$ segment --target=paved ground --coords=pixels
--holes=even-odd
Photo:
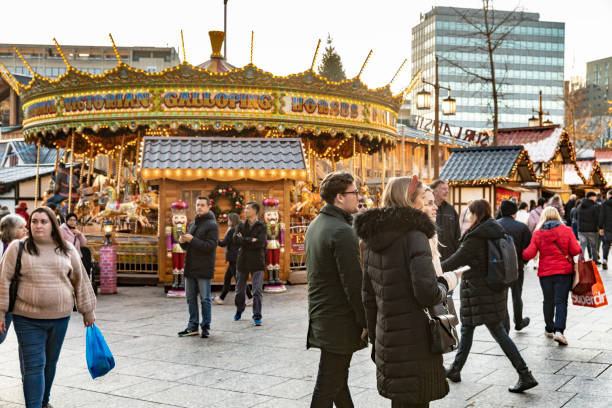
[[[231,321],[235,309],[230,305],[214,306],[212,338],[202,340],[198,337],[178,338],[175,333],[184,328],[187,316],[184,299],[166,299],[160,288],[120,288],[118,295],[99,297],[98,322],[116,358],[116,367],[107,377],[91,380],[85,365],[85,331],[79,316],[73,316],[58,368],[51,401],[56,408],[75,407],[222,407],[226,408],[239,407],[308,407],[316,375],[319,351],[305,349],[305,335],[307,326],[306,286],[291,286],[286,294],[264,296],[264,326],[255,328],[248,317],[239,322]],[[528,269],[524,294],[526,315],[532,317],[532,325],[522,332],[512,334],[529,366],[540,383],[538,387],[522,395],[511,394],[505,389],[518,378],[508,361],[483,326],[477,329],[472,353],[462,374],[464,382],[451,385],[451,393],[443,400],[432,403],[434,407],[603,407],[612,407],[612,315],[610,307],[593,309],[570,306],[567,335],[571,346],[562,348],[543,336],[540,289],[533,269]],[[391,403],[377,395],[374,364],[369,360],[369,351],[365,350],[354,355],[350,373],[351,392],[357,407],[389,407]],[[12,328],[6,342],[0,346],[0,407],[22,407],[23,400],[14,332]],[[603,274],[608,287],[612,287],[612,275]],[[225,302],[231,304],[234,298],[230,294]]]

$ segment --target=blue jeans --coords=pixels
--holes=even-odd
[[[573,282],[573,274],[562,274],[556,275],[539,277],[543,295],[543,311],[545,323],[545,330],[550,333],[559,332],[563,333],[566,326],[568,296]]]
[[[192,330],[197,330],[200,321],[197,301],[198,299],[198,292],[200,295],[202,314],[202,319],[201,328],[205,327],[210,328],[211,318],[211,279],[204,279],[185,277],[185,290],[189,313],[189,321],[187,329]]]
[[[1,345],[4,341],[8,333],[12,320],[12,314],[7,312],[5,315],[5,332],[2,334],[0,334],[0,343]]]
[[[56,370],[56,366],[69,322],[69,317],[57,319],[33,319],[17,315],[13,315],[14,328],[17,335],[19,347],[19,355],[26,408],[38,408],[49,402],[50,392]]]

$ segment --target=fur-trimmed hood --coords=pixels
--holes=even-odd
[[[389,246],[399,238],[406,233],[413,230],[418,230],[424,233],[428,239],[432,238],[436,232],[436,227],[432,220],[423,212],[410,207],[388,207],[384,208],[373,208],[357,215],[354,221],[354,228],[358,237],[364,241],[373,251],[379,251]]]

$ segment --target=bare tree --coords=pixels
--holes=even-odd
[[[486,69],[471,68],[451,59],[443,58],[443,60],[472,77],[472,82],[478,82],[490,87],[493,105],[492,121],[493,125],[493,145],[497,144],[499,109],[499,102],[502,92],[502,86],[506,83],[505,76],[501,79],[497,77],[495,57],[496,52],[509,38],[515,27],[521,24],[525,19],[525,15],[518,7],[511,11],[495,11],[490,0],[482,0],[482,12],[473,10],[453,9],[462,21],[470,26],[472,30],[465,34],[465,37],[472,39],[470,47],[473,53],[485,53],[487,57],[487,62],[482,63],[480,67]]]
[[[607,105],[604,92],[600,87],[591,84],[582,87],[568,88],[564,99],[565,109],[565,129],[568,133],[573,144],[574,144],[577,154],[596,148],[610,147],[610,125],[612,122],[612,115],[606,111]]]

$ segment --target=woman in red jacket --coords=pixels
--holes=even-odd
[[[559,213],[555,207],[548,207],[543,210],[541,217],[532,237],[530,244],[523,252],[522,256],[525,261],[533,259],[539,251],[539,260],[538,275],[543,293],[543,310],[545,322],[545,335],[555,340],[561,345],[567,345],[568,343],[563,333],[566,325],[568,296],[573,282],[573,266],[569,258],[581,253],[581,248],[571,229],[563,224]]]

